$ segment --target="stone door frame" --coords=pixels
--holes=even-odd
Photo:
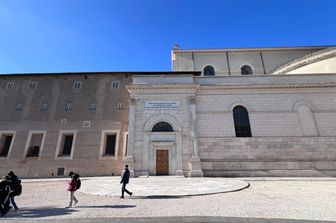
[[[183,175],[182,164],[182,155],[181,132],[181,128],[179,123],[176,118],[168,114],[158,114],[153,116],[147,120],[144,126],[144,139],[143,160],[143,164],[142,171],[141,175],[151,175],[156,174],[156,156],[154,158],[154,154],[156,155],[156,150],[162,148],[162,146],[169,147],[169,175]],[[152,132],[153,126],[160,122],[165,122],[169,123],[172,127],[175,132]]]
[[[156,175],[156,156],[157,150],[168,150],[168,167],[169,167],[168,171],[168,175],[174,175],[175,173],[176,167],[176,163],[174,162],[172,162],[172,157],[174,157],[175,149],[175,142],[152,142],[150,143],[149,162],[149,174],[152,175]]]

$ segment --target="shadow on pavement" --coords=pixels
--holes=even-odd
[[[152,195],[150,196],[142,197],[142,199],[176,199],[185,198],[188,196],[181,196],[165,195]]]
[[[74,212],[77,212],[78,210],[64,208],[54,207],[44,207],[42,208],[21,208],[20,210],[16,211],[10,211],[10,212],[6,214],[4,218],[39,218],[48,217],[59,216],[68,215]]]
[[[137,206],[135,205],[99,205],[95,206],[77,206],[77,208],[134,208]]]
[[[108,223],[112,222],[125,223],[136,223],[140,222],[153,223],[192,223],[190,222],[197,223],[323,223],[335,223],[335,221],[310,220],[292,219],[285,219],[263,218],[225,217],[201,216],[183,216],[171,217],[132,217],[128,218],[123,217],[103,218],[84,218],[68,219],[64,218],[60,219],[39,219],[37,220],[32,218],[26,219],[15,219],[9,220],[1,219],[2,223],[39,223],[94,223]]]

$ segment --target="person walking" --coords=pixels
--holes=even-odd
[[[16,175],[15,175],[13,171],[11,171],[8,173],[9,181],[10,179],[10,184],[12,192],[10,194],[9,199],[15,210],[18,210],[18,208],[15,201],[14,197],[20,195],[22,191],[21,180],[20,181]]]
[[[77,182],[79,179],[79,175],[72,172],[70,172],[69,175],[71,178],[72,179],[68,181],[68,189],[70,197],[70,201],[68,206],[65,208],[69,208],[73,207],[73,202],[74,204],[74,206],[79,202],[77,198],[75,196],[75,192],[77,189]]]
[[[9,200],[10,194],[12,191],[10,185],[10,181],[9,176],[4,176],[0,182],[0,216],[3,217],[10,209],[10,202]]]
[[[122,194],[120,198],[124,198],[124,192],[125,192],[131,196],[132,196],[133,193],[129,191],[126,189],[126,185],[129,183],[129,179],[130,173],[128,169],[128,165],[125,165],[125,169],[122,174],[122,178],[120,182],[121,185],[122,183]]]

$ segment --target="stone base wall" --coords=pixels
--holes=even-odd
[[[251,138],[199,138],[199,144],[200,154],[202,165],[202,169],[205,176],[336,176],[336,137],[253,137]]]
[[[1,176],[7,175],[8,171],[12,170],[21,178],[49,177],[67,177],[69,172],[72,171],[80,174],[80,176],[107,176],[120,175],[123,169],[123,160],[117,160],[113,161],[109,160],[86,160],[82,159],[68,160],[39,160],[32,158],[23,160],[11,159],[6,161],[2,161],[0,173]],[[57,176],[58,168],[65,168],[64,175],[62,176]]]

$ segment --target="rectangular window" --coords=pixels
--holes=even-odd
[[[30,82],[28,85],[28,89],[34,89],[36,87],[36,83],[34,82]]]
[[[13,136],[13,134],[2,134],[0,140],[0,157],[7,157],[9,152],[10,147],[11,147]]]
[[[80,89],[81,87],[81,82],[79,81],[75,81],[73,85],[73,88],[76,89]]]
[[[21,112],[23,109],[23,104],[17,104],[16,108],[16,112],[17,111]]]
[[[63,141],[62,146],[62,151],[60,155],[63,156],[70,156],[73,142],[73,135],[64,135],[64,140],[61,141]]]
[[[118,154],[119,138],[119,130],[103,130],[102,132],[100,146],[100,159],[116,159]]]
[[[118,110],[121,110],[123,107],[123,103],[118,103],[118,107],[117,105]]]
[[[57,176],[64,176],[65,168],[58,168],[57,172]]]
[[[77,131],[75,130],[61,130],[58,138],[56,151],[55,152],[55,159],[71,159],[73,158],[73,154],[75,147],[76,137]]]
[[[115,151],[116,135],[114,134],[112,135],[106,135],[105,153],[105,155],[108,155],[115,156]]]
[[[70,102],[66,104],[64,108],[64,111],[71,111],[72,109],[72,103]]]
[[[44,137],[44,133],[31,133],[29,139],[28,137],[29,142],[27,150],[27,154],[26,157],[38,157],[40,153],[41,150]]]
[[[96,104],[95,103],[91,103],[89,109],[89,111],[96,111]]]
[[[14,82],[8,82],[7,85],[7,89],[13,89],[14,87]]]
[[[119,88],[119,81],[113,81],[112,84],[112,88],[114,88],[112,89]]]
[[[48,111],[48,104],[47,103],[43,103],[41,106],[40,111]]]

